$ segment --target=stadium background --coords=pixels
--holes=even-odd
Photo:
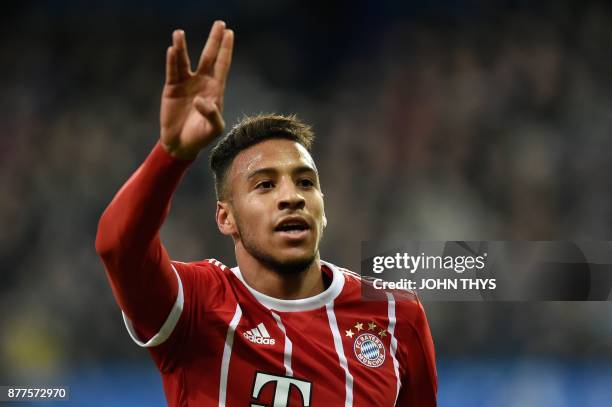
[[[98,217],[115,192],[145,157],[158,137],[158,107],[164,72],[164,54],[173,28],[185,28],[192,56],[198,55],[213,18],[223,18],[236,32],[235,58],[227,89],[225,119],[230,125],[246,112],[295,112],[313,124],[318,137],[315,152],[324,187],[329,225],[322,247],[322,258],[358,270],[360,241],[375,238],[429,240],[612,240],[612,56],[612,10],[600,2],[434,1],[375,2],[362,0],[329,2],[250,1],[129,2],[109,1],[99,4],[63,0],[3,5],[0,44],[2,59],[0,185],[0,385],[61,384],[71,387],[72,401],[56,405],[95,406],[164,405],[161,382],[149,355],[130,342],[93,246]],[[440,406],[604,406],[612,400],[612,306],[608,303],[539,302],[535,303],[426,303],[438,357]],[[232,243],[218,234],[213,220],[214,198],[205,152],[191,169],[175,197],[171,215],[163,228],[163,239],[174,259],[191,260],[213,256],[233,265]]]

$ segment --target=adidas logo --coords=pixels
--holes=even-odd
[[[244,332],[243,335],[246,339],[252,342],[257,344],[270,345],[275,345],[275,339],[270,337],[268,332],[263,323],[259,323],[255,328]]]

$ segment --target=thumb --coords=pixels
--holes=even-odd
[[[222,117],[218,107],[216,103],[212,99],[203,97],[197,96],[194,100],[193,104],[197,111],[209,120],[216,134],[219,134],[223,132],[225,127],[225,123]]]

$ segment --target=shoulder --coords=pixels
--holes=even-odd
[[[239,301],[239,297],[244,294],[239,278],[235,274],[233,269],[220,261],[212,258],[191,262],[184,262],[172,261],[172,264],[179,275],[184,288],[186,301],[193,307],[197,307],[207,312],[222,313],[224,319],[229,312],[232,316],[236,306]]]
[[[186,290],[194,291],[195,290],[206,289],[209,296],[217,293],[223,295],[229,287],[233,274],[230,268],[218,260],[211,258],[193,262],[187,262],[173,261],[171,262]]]
[[[358,290],[364,300],[373,301],[379,300],[384,301],[390,300],[396,303],[405,302],[410,303],[405,306],[409,308],[415,306],[419,303],[417,295],[414,290],[407,290],[382,288],[375,284],[373,279],[362,276],[358,273],[343,267],[332,265],[337,271],[344,281],[344,286],[346,290],[353,291]],[[326,262],[325,265],[331,265]]]
[[[185,262],[173,260],[171,262],[174,268],[181,274],[185,274],[189,273],[200,274],[207,276],[219,276],[231,272],[230,268],[225,265],[221,262],[213,258],[212,258],[191,262]]]
[[[411,290],[391,289],[383,289],[377,285],[370,279],[363,277],[359,274],[346,268],[335,266],[335,271],[344,281],[342,301],[345,305],[358,305],[364,312],[379,313],[383,314],[394,321],[393,324],[397,326],[399,336],[403,338],[407,336],[419,339],[428,334],[429,329],[425,311],[415,291]],[[362,308],[365,303],[367,308]]]
[[[405,293],[399,293],[395,298],[397,299],[395,303],[397,321],[408,325],[417,332],[421,332],[428,327],[425,311],[422,304],[414,292],[407,296]]]
[[[355,287],[360,288],[362,283],[362,279],[361,275],[353,271],[343,267],[338,266],[334,266],[339,274],[342,278],[344,280],[344,284],[351,287]]]

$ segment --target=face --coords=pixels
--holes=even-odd
[[[283,139],[271,139],[257,144],[241,152],[234,160],[229,170],[227,181],[229,202],[221,203],[227,212],[220,219],[218,206],[217,220],[223,233],[233,235],[237,250],[242,250],[270,268],[283,272],[302,271],[312,264],[318,255],[318,249],[325,225],[324,204],[317,171],[312,157],[304,147],[296,142]],[[226,227],[220,224],[224,221]]]

